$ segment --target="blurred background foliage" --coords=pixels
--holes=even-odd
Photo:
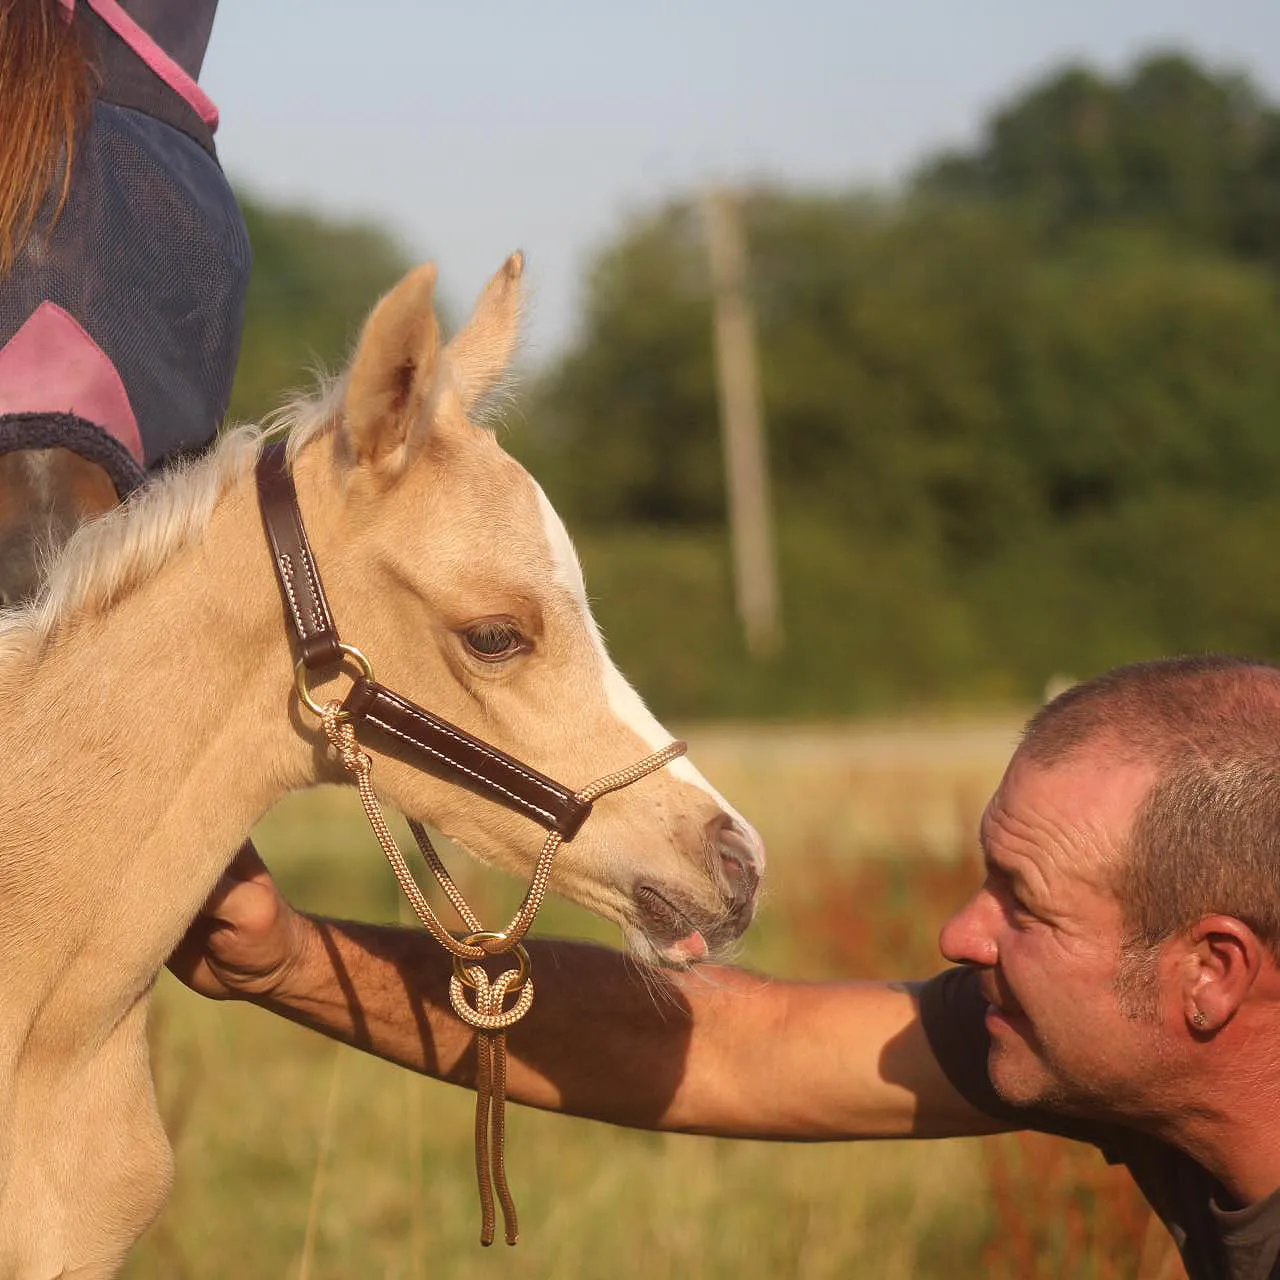
[[[716,401],[706,246],[696,196],[641,215],[598,253],[584,280],[580,328],[568,349],[532,376],[504,438],[540,479],[575,534],[601,622],[619,662],[661,714],[688,717],[832,717],[923,702],[969,703],[1039,696],[1049,680],[1155,654],[1216,648],[1280,657],[1280,593],[1270,589],[1280,410],[1280,113],[1244,78],[1172,53],[1147,57],[1114,79],[1079,66],[1057,71],[995,112],[973,150],[933,157],[895,194],[757,189],[743,193],[778,533],[786,649],[767,663],[748,659],[734,618]],[[396,247],[376,231],[266,209],[245,201],[257,261],[234,413],[255,418],[314,362],[338,366],[365,309],[405,265]]]
[[[334,223],[308,211],[271,208],[241,189],[238,195],[255,256],[246,305],[245,331],[229,411],[232,422],[258,421],[294,392],[310,389],[318,373],[335,373],[342,365],[361,322],[375,300],[399,278],[408,265],[397,245],[384,233],[367,225]]]

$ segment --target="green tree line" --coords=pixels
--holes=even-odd
[[[1247,79],[1163,53],[1111,79],[1081,66],[1060,70],[995,111],[972,150],[931,157],[896,194],[755,189],[743,195],[775,500],[787,645],[775,660],[750,661],[733,618],[704,230],[693,195],[628,224],[589,266],[577,342],[532,381],[505,439],[540,478],[574,531],[609,644],[644,693],[665,715],[834,716],[914,702],[1037,697],[1048,679],[1160,653],[1222,648],[1280,656],[1280,597],[1269,588],[1280,448],[1280,114]],[[249,205],[257,261],[236,408],[251,417],[309,360],[338,365],[363,310],[404,265],[396,247],[377,233]]]
[[[338,223],[303,210],[272,208],[247,191],[236,192],[248,230],[254,258],[246,305],[245,329],[228,415],[232,422],[257,422],[279,407],[286,396],[312,389],[319,375],[337,373],[344,365],[364,318],[375,301],[402,275],[410,263],[393,239],[375,227],[358,222]]]
[[[614,650],[664,710],[697,714],[837,714],[913,701],[1036,697],[1050,679],[1156,653],[1221,648],[1280,655],[1280,606],[1269,584],[1280,462],[1280,316],[1276,294],[1280,239],[1280,116],[1246,80],[1162,54],[1112,81],[1080,67],[1059,72],[995,113],[973,152],[932,158],[894,197],[756,189],[744,197],[778,527],[788,648],[769,665],[748,662],[732,622],[703,224],[692,199],[655,211],[631,227],[592,264],[579,343],[545,374],[517,443],[576,528]]]

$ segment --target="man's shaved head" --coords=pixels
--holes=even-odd
[[[1142,761],[1155,767],[1157,776],[1135,817],[1115,887],[1125,913],[1131,950],[1147,951],[1212,912],[1242,919],[1280,959],[1280,667],[1247,659],[1214,655],[1162,660],[1120,667],[1066,691],[1031,718],[1018,751],[1035,764],[1049,769],[1084,751],[1112,755],[1117,765]]]

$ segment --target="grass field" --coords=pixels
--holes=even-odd
[[[852,1277],[1077,1276],[1102,1280],[1175,1274],[1139,1200],[1092,1152],[1033,1139],[811,1146],[718,1141],[634,1132],[512,1109],[509,1167],[523,1226],[518,1248],[479,1248],[471,1156],[472,1097],[333,1044],[252,1008],[203,1002],[165,975],[156,996],[152,1035],[158,1094],[177,1155],[177,1183],[167,1210],[133,1254],[125,1273],[132,1280],[221,1280],[451,1277],[636,1278]],[[911,722],[825,729],[687,729],[694,760],[764,833],[771,857],[768,897],[741,955],[741,962],[789,976],[924,976],[940,967],[933,941],[940,921],[976,880],[970,851],[976,819],[1015,738],[1018,716],[941,723]],[[292,898],[312,911],[377,920],[403,919],[396,888],[350,792],[322,791],[286,802],[261,825],[258,844]],[[453,857],[452,863],[486,919],[501,916],[520,889]],[[575,909],[551,903],[539,931],[615,942],[611,929]]]

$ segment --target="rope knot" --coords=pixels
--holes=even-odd
[[[359,747],[354,728],[337,701],[330,701],[322,708],[322,718],[324,730],[330,744],[338,754],[344,767],[358,778],[368,777],[372,769],[372,758]]]
[[[455,955],[449,989],[451,1006],[460,1018],[478,1030],[492,1033],[504,1030],[522,1019],[532,1006],[534,993],[528,954],[523,945],[517,942],[510,952],[515,957],[516,967],[506,970],[492,980],[482,964],[467,963],[463,956]],[[516,994],[516,1002],[510,1009],[505,1008],[507,997]],[[474,934],[465,939],[468,944],[475,945],[481,940]],[[468,1000],[468,992],[473,993],[472,1000]]]
[[[521,941],[530,926],[547,889],[552,860],[565,839],[558,831],[549,829],[523,903],[504,931],[484,931],[435,851],[424,827],[412,818],[408,823],[421,852],[470,933],[457,939],[441,924],[413,877],[383,817],[371,779],[372,758],[360,749],[352,722],[336,700],[319,709],[303,691],[307,706],[320,712],[326,737],[355,781],[366,814],[401,887],[427,930],[454,957],[449,989],[451,1006],[459,1018],[476,1030],[476,1167],[482,1214],[481,1244],[491,1245],[495,1231],[494,1191],[502,1206],[507,1244],[516,1244],[519,1225],[507,1182],[505,1163],[506,1029],[522,1019],[532,1006],[534,993],[529,956]],[[602,777],[575,795],[586,803],[638,781],[686,752],[686,745],[676,740],[635,765]],[[490,979],[482,961],[504,955],[514,956],[515,966]],[[513,995],[515,1004],[504,1007]]]

